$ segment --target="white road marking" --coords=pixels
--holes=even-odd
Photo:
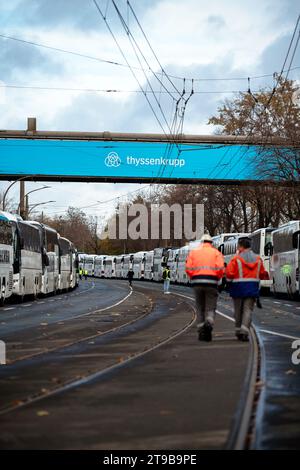
[[[284,306],[291,307],[293,306],[290,304],[284,304]]]
[[[288,335],[282,333],[278,333],[273,331],[261,329],[259,329],[259,331],[265,333],[286,338],[291,339],[300,339],[299,337]]]
[[[300,339],[299,337],[288,335],[282,333],[278,333],[270,330],[260,329],[257,325],[257,327],[260,333],[261,332],[269,334],[286,338],[291,339]],[[220,315],[233,322],[235,321],[234,318],[231,317],[223,313],[218,310],[216,310],[216,313]],[[177,293],[175,293],[176,295],[187,298],[192,300],[196,300],[192,297]],[[296,307],[299,309],[300,309],[300,307]]]
[[[13,310],[16,308],[14,307],[8,307],[3,309],[4,311]]]
[[[94,313],[100,313],[110,309],[119,305],[125,301],[132,295],[133,291],[133,290],[130,286],[130,292],[122,299],[116,303],[107,307],[95,311],[84,313],[86,314],[81,314],[76,316],[65,319],[66,320],[72,320],[79,317],[82,317],[90,315]]]

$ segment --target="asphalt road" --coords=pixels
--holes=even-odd
[[[10,304],[0,310],[0,338],[7,342],[8,365],[0,368],[0,386],[1,390],[0,419],[1,425],[0,448],[8,448],[169,449],[219,449],[225,446],[244,380],[249,346],[235,341],[231,300],[225,293],[220,296],[213,343],[198,343],[195,329],[192,289],[181,286],[172,286],[173,295],[163,296],[161,284],[135,282],[132,293],[125,281],[90,279],[82,282],[79,289],[73,292],[18,305]],[[263,365],[253,447],[262,449],[277,448],[298,448],[300,440],[300,388],[299,367],[291,363],[291,345],[294,338],[300,338],[300,303],[271,297],[262,298],[264,309],[255,311],[254,320],[261,341]]]
[[[24,328],[13,333],[12,323],[6,338],[9,344],[13,343],[11,363],[0,370],[1,401],[0,406],[1,435],[0,444],[1,449],[51,448],[126,449],[132,448],[191,449],[206,448],[217,449],[225,446],[243,382],[248,353],[248,345],[237,342],[233,336],[232,323],[225,318],[220,319],[215,335],[215,341],[210,344],[198,342],[195,327],[195,315],[192,301],[176,295],[163,296],[160,285],[137,283],[132,293],[128,292],[128,285],[123,281],[96,280],[86,282],[81,288],[82,295],[64,300],[65,307],[57,298],[56,309],[50,301],[54,319],[42,327],[37,306],[33,315],[28,305],[22,311],[27,320],[18,312],[23,321]],[[113,307],[99,312],[99,302],[95,304],[95,292],[104,293],[107,302],[101,304],[102,308]],[[40,328],[44,328],[46,336],[44,340]],[[17,322],[16,317],[12,317],[9,322]],[[59,309],[59,322],[55,312]],[[71,338],[73,344],[64,343]],[[81,304],[81,314],[77,303]],[[44,309],[45,304],[37,304]],[[95,332],[91,340],[92,328]],[[73,311],[74,303],[78,308]]]

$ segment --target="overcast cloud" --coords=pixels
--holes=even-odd
[[[181,77],[198,78],[246,77],[279,71],[283,62],[299,9],[297,1],[289,0],[213,0],[209,2],[202,0],[137,0],[131,1],[156,52],[168,73]],[[6,39],[0,38],[0,80],[8,85],[123,90],[123,93],[102,93],[13,89],[5,89],[5,99],[1,101],[0,129],[25,129],[27,116],[37,116],[38,129],[63,130],[139,132],[162,132],[159,127],[143,95],[127,92],[140,89],[128,69],[32,46]],[[96,10],[92,0],[1,0],[0,5],[0,34],[20,38],[123,63],[124,59],[118,50]],[[46,200],[56,200],[53,204],[45,207],[45,211],[61,213],[68,205],[85,206],[123,194],[139,187],[134,185],[51,183],[51,189],[32,195],[30,202],[34,203]],[[227,91],[246,90],[247,81],[195,82],[195,92],[211,91],[218,92],[213,94],[195,94],[189,103],[186,113],[184,133],[211,134],[215,130],[207,124],[208,118],[215,113],[224,98],[232,96]],[[99,4],[105,9],[108,3],[107,18],[131,65],[138,66],[135,56],[109,1],[99,0]],[[127,9],[125,0],[117,0],[118,4],[153,68],[158,72],[158,67]],[[113,206],[109,204],[84,209],[88,214],[107,215]],[[171,114],[171,101],[167,94],[162,94],[159,99],[168,119]],[[262,86],[272,86],[272,78],[251,81],[252,88],[257,89]],[[138,78],[145,86],[145,78],[142,72],[136,72]],[[175,80],[176,87],[182,91],[183,80]],[[151,83],[157,91],[161,88],[152,76]],[[294,61],[295,66],[300,65],[299,49]],[[299,71],[293,71],[289,77],[299,79]],[[27,183],[27,191],[40,184]],[[8,183],[0,183],[0,191],[6,187]],[[16,190],[9,194],[17,196]]]

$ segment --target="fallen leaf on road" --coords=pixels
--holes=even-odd
[[[23,404],[24,402],[21,400],[15,400],[10,403],[14,406],[18,406]]]
[[[48,416],[49,414],[49,412],[45,410],[40,410],[36,412],[37,416],[43,417],[44,416]]]

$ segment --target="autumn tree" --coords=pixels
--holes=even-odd
[[[300,102],[299,98],[300,90],[299,84],[295,81],[286,79],[281,76],[274,76],[276,84],[273,89],[262,89],[253,95],[250,90],[246,93],[241,92],[231,100],[227,99],[218,109],[218,113],[209,119],[208,123],[217,126],[217,132],[224,135],[251,136],[260,137],[262,144],[253,161],[257,177],[263,179],[279,181],[299,182],[300,176]],[[282,145],[269,145],[273,138],[282,138]]]

